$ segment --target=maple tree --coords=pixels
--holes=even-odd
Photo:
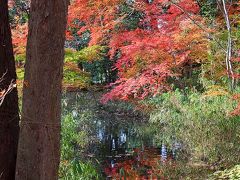
[[[108,45],[110,49],[109,54],[111,59],[116,62],[114,68],[118,73],[118,79],[115,83],[111,84],[112,90],[103,97],[103,102],[113,99],[120,99],[127,100],[137,98],[142,99],[150,95],[155,95],[165,91],[170,90],[172,81],[180,81],[182,77],[188,77],[194,71],[194,67],[199,67],[206,62],[209,57],[209,43],[212,37],[213,30],[208,27],[201,15],[214,17],[220,10],[218,8],[213,12],[208,12],[212,9],[206,9],[210,2],[211,7],[215,6],[217,2],[186,0],[175,1],[167,0],[141,1],[143,0],[133,1],[118,1],[114,0],[102,1],[95,3],[91,1],[75,1],[71,4],[68,22],[70,28],[67,34],[70,39],[73,38],[73,31],[81,36],[84,32],[89,31],[91,34],[91,39],[89,45],[100,44]],[[137,25],[133,28],[123,22],[135,12],[140,12],[138,19]],[[220,76],[226,76],[226,64],[223,67],[224,72]],[[227,2],[223,2],[228,8],[232,11],[231,4],[227,4]],[[126,12],[121,9],[124,5],[130,9]],[[222,46],[217,48],[223,48]]]
[[[94,44],[99,43],[107,32],[114,28],[117,23],[119,22],[122,17],[120,18],[116,17],[116,15],[119,4],[123,2],[123,0],[101,0],[97,1],[85,0],[76,0],[71,3],[71,4],[69,8],[68,19],[68,24],[70,28],[67,32],[67,38],[71,38],[72,34],[71,29],[73,28],[77,29],[77,34],[81,35],[84,31],[89,30],[90,30],[92,35],[91,38],[90,45]]]
[[[208,1],[200,2],[193,0],[181,0],[177,1],[171,0],[164,0],[144,1],[140,0],[134,1],[112,0],[102,0],[97,2],[89,0],[73,0],[69,8],[68,19],[68,28],[66,32],[68,42],[80,37],[89,39],[85,42],[90,48],[96,45],[105,46],[109,46],[109,56],[114,65],[113,69],[118,72],[118,78],[116,82],[111,84],[112,90],[103,97],[103,102],[113,99],[121,99],[126,100],[135,99],[142,99],[150,95],[153,96],[171,89],[172,83],[178,84],[183,77],[188,77],[194,71],[194,67],[199,67],[207,62],[209,57],[209,34],[218,32],[207,29],[203,17],[199,15],[204,13],[200,7],[205,6]],[[27,35],[27,24],[21,24],[16,26],[13,31],[15,52],[17,54],[23,54],[25,50]],[[222,63],[222,72],[218,74],[225,77],[226,71],[226,67]],[[237,8],[230,8],[230,15],[236,14]],[[129,18],[134,25],[125,24]],[[133,16],[138,12],[138,17]],[[211,2],[211,6],[217,4]]]
[[[204,38],[205,33],[194,24],[194,19],[197,21],[202,21],[198,15],[199,8],[196,2],[192,0],[185,0],[175,3],[171,1],[130,1],[126,2],[119,0],[105,0],[94,2],[87,0],[74,0],[69,7],[68,22],[68,29],[66,33],[68,40],[73,39],[75,35],[82,36],[86,31],[90,31],[91,35],[89,46],[96,45],[108,45],[110,49],[109,53],[111,60],[118,56],[114,67],[118,72],[118,79],[113,85],[113,89],[103,97],[103,101],[107,101],[111,99],[119,99],[144,98],[149,95],[155,95],[159,93],[171,89],[167,82],[168,78],[172,77],[180,76],[186,64],[200,63],[206,56],[206,50],[207,44]],[[17,26],[13,32],[14,40],[15,53],[20,54],[24,53],[26,44],[27,34],[27,24]],[[143,14],[135,28],[129,30],[123,22],[129,16],[134,12],[140,12]],[[124,5],[129,7],[129,11],[123,12],[120,7]]]
[[[167,79],[181,76],[184,66],[187,64],[201,63],[207,56],[206,52],[208,42],[205,31],[196,26],[196,21],[202,23],[202,19],[198,16],[199,8],[195,1],[186,0],[176,3],[169,1],[153,1],[152,3],[141,1],[136,1],[132,6],[138,10],[143,11],[145,16],[139,24],[139,28],[131,31],[122,31],[114,34],[110,41],[109,45],[111,48],[110,53],[111,57],[115,57],[116,53],[120,53],[120,57],[114,67],[118,70],[119,79],[111,86],[115,87],[103,97],[103,103],[111,99],[125,99],[138,98],[142,99],[149,95],[155,95],[170,89],[170,86]]]

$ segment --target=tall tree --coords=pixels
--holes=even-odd
[[[18,99],[17,90],[15,87],[10,93],[6,95],[2,104],[0,108],[0,179],[7,180],[12,180],[14,179],[17,150],[18,139],[19,133],[19,124],[18,103]],[[4,75],[4,79],[0,83],[0,91],[6,90],[12,82],[16,82],[16,72],[13,51],[12,43],[11,34],[9,23],[8,10],[8,0],[0,0],[0,78]]]
[[[52,180],[57,179],[60,154],[60,126],[61,104],[61,82],[63,73],[64,45],[68,0],[32,0],[31,2],[27,50],[27,56],[25,70],[26,68],[23,92],[23,101],[22,118],[20,126],[20,134],[18,155],[16,177],[17,180]]]
[[[207,34],[203,28],[199,25],[203,21],[199,14],[199,7],[195,0],[182,0],[178,1],[164,0],[148,1],[136,0],[131,6],[145,15],[139,23],[138,28],[130,31],[123,30],[116,33],[113,33],[109,43],[110,49],[110,56],[113,57],[119,56],[115,65],[118,72],[118,79],[112,86],[112,90],[102,97],[102,103],[112,99],[132,100],[137,99],[143,99],[147,97],[159,94],[170,90],[173,82],[177,82],[178,86],[183,87],[180,82],[179,79],[183,77],[190,77],[193,70],[193,66],[197,66],[207,58],[207,53],[208,41],[206,37]]]

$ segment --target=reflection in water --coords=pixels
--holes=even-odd
[[[83,131],[88,133],[88,138],[92,139],[85,153],[94,155],[90,156],[99,161],[106,175],[111,176],[113,172],[118,171],[122,168],[131,167],[136,170],[141,169],[146,174],[152,170],[152,166],[158,166],[159,162],[165,163],[170,158],[175,160],[177,152],[181,146],[179,143],[175,143],[169,148],[166,144],[157,142],[154,138],[155,134],[151,129],[147,129],[144,122],[147,118],[141,113],[131,108],[127,108],[121,104],[101,105],[98,101],[102,93],[97,94],[96,92],[91,93],[86,92],[84,93],[71,93],[64,97],[63,104],[63,115],[71,114],[74,119],[79,122],[79,126],[78,131]]]
[[[112,150],[115,150],[116,146],[115,145],[115,139],[112,139]]]
[[[78,112],[75,110],[72,111],[72,116],[75,117],[79,116],[78,115]]]
[[[167,158],[167,149],[166,145],[162,144],[161,151],[161,160],[162,162],[166,162]]]
[[[120,134],[120,145],[121,145],[125,144],[127,140],[127,136],[125,132],[121,129]]]
[[[132,124],[130,123],[126,125],[125,129],[122,128],[118,129],[118,123],[116,126],[105,124],[104,124],[100,121],[99,120],[96,124],[97,128],[97,137],[102,144],[102,147],[104,147],[109,150],[105,155],[108,157],[110,156],[114,158],[116,156],[118,157],[120,153],[120,155],[128,153],[132,153],[133,149],[140,148],[142,152],[143,150],[144,152],[145,147],[149,147],[157,149],[159,149],[159,154],[161,157],[161,161],[164,162],[167,160],[168,156],[173,156],[171,157],[176,158],[176,152],[181,148],[180,144],[176,142],[172,144],[171,148],[167,148],[166,144],[161,144],[160,146],[156,145],[155,141],[142,140],[145,138],[143,137],[139,137],[138,134],[133,132],[134,130]]]

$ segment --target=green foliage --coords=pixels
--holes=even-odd
[[[74,118],[73,115],[67,114],[69,115],[64,116],[63,120],[62,120],[61,143],[61,160],[60,164],[59,175],[60,179],[65,180],[78,180],[82,179],[83,180],[100,179],[100,177],[99,173],[92,162],[87,160],[88,161],[81,159],[81,157],[82,153],[89,143],[90,140],[87,131],[83,130],[80,128],[80,123],[82,123],[81,125],[85,124],[87,124],[82,122],[87,121],[91,116],[91,114],[87,113],[82,113],[81,116],[80,121],[77,121],[77,118]]]
[[[102,60],[103,57],[106,56],[106,47],[98,45],[92,45],[94,46],[90,46],[83,49],[79,51],[78,56],[79,60],[82,62],[91,62],[99,60]]]
[[[63,83],[64,87],[68,87],[83,88],[88,88],[91,82],[91,74],[86,72],[81,71],[78,67],[77,63],[79,63],[79,59],[81,56],[81,52],[78,52],[71,49],[65,49],[65,55],[64,74]],[[26,58],[26,54],[19,54],[15,56],[15,59],[17,67],[17,76],[19,80],[23,80],[24,78],[24,66]],[[100,48],[95,47],[93,48],[96,52],[94,53],[97,53],[97,49],[102,49]],[[94,56],[97,57],[97,56],[98,55]],[[86,57],[87,59],[87,54]]]
[[[113,62],[108,59],[107,55],[108,49],[104,46],[94,45],[85,48],[79,51],[75,51],[71,49],[65,49],[65,60],[66,64],[71,63],[75,63],[75,65],[79,65],[85,72],[81,72],[79,77],[79,74],[76,70],[78,67],[72,70],[76,73],[70,72],[65,70],[65,81],[73,83],[74,81],[78,81],[83,86],[84,84],[88,84],[91,82],[96,83],[113,82],[116,77],[116,73],[112,70],[112,66]],[[67,68],[70,69],[72,68]]]
[[[210,163],[221,161],[228,163],[235,163],[240,161],[238,154],[240,153],[240,149],[239,145],[240,141],[240,136],[239,132],[240,124],[240,118],[231,116],[232,111],[236,105],[232,98],[223,93],[217,94],[202,94],[194,92],[187,92],[183,93],[177,90],[174,92],[165,93],[160,97],[153,98],[148,102],[152,105],[156,106],[157,110],[152,113],[150,119],[153,128],[157,128],[158,132],[156,136],[156,141],[160,144],[163,142],[171,146],[172,143],[177,141],[182,142],[187,152],[186,155],[190,153],[192,159],[197,161],[202,160],[206,161]]]
[[[24,69],[22,68],[17,68],[16,71],[18,80],[24,80]]]
[[[123,28],[127,30],[133,30],[139,27],[139,23],[144,17],[144,13],[136,10],[135,9],[133,10],[129,4],[125,3],[124,3],[119,6],[119,14],[128,14],[128,16],[127,16],[123,19],[121,23],[117,24],[115,28],[117,30],[121,28]]]
[[[107,58],[106,58],[101,61],[96,61],[92,63],[83,63],[83,65],[86,71],[91,73],[92,78],[92,82],[96,83],[100,83],[100,84],[104,83],[108,83],[113,82],[116,80],[117,75],[116,71],[112,69],[113,63],[113,61],[112,61]]]
[[[78,62],[76,63],[83,62],[90,62],[102,60],[102,59],[106,54],[106,47],[98,45],[94,45],[92,46],[86,47],[79,51],[75,51],[71,49],[66,49],[65,52],[65,62]]]
[[[15,61],[18,63],[25,63],[26,58],[26,54],[19,54],[15,56]]]
[[[9,8],[9,11],[10,21],[12,25],[23,24],[27,22],[29,18],[30,2],[30,0],[14,0],[15,5],[14,6]]]
[[[194,164],[188,163],[181,161],[176,161],[176,162],[172,162],[164,164],[159,164],[161,165],[157,168],[161,169],[162,172],[164,177],[167,179],[175,180],[179,179],[190,180],[203,180],[208,179],[209,174],[213,174],[213,170],[209,170],[207,166],[201,166],[201,164]],[[172,164],[174,163],[174,165]]]
[[[77,51],[76,51],[72,49],[66,48],[65,51],[65,62],[76,62],[76,64],[79,60],[77,55]]]
[[[217,40],[213,40],[209,42],[209,47],[208,58],[202,63],[201,68],[201,76],[202,76],[201,80],[204,86],[207,85],[203,83],[209,82],[207,83],[212,82],[211,85],[215,84],[227,87],[229,84],[226,69],[226,64],[225,60],[226,56],[225,50],[227,49],[228,33],[228,31],[224,29],[223,30],[221,26],[220,27],[214,34],[214,38]],[[239,66],[239,62],[235,62],[234,59],[239,56],[238,54],[238,50],[240,47],[240,26],[238,25],[234,25],[236,26],[232,26],[231,32],[232,42],[233,42],[232,47],[232,61],[234,73],[239,74],[240,71]],[[232,17],[233,19],[237,19],[237,17]],[[236,21],[238,20],[233,20]]]
[[[233,180],[239,180],[240,178],[240,165],[237,165],[233,167],[234,168],[223,170],[225,171],[218,171],[213,174],[209,179],[212,180],[224,179]]]
[[[63,118],[62,124],[61,141],[61,155],[63,159],[74,159],[75,155],[75,148],[76,146],[83,147],[86,145],[88,141],[86,133],[83,131],[78,132],[76,128],[80,125],[79,124],[71,115],[67,115],[67,116]],[[80,141],[82,140],[86,140],[84,142]]]
[[[89,86],[91,82],[90,74],[85,72],[82,72],[78,70],[73,70],[66,66],[64,68],[64,78],[63,83],[64,81],[64,86],[69,87],[73,86],[71,87],[85,88],[89,87]]]
[[[94,179],[97,180],[101,179],[100,175],[98,173],[95,168],[92,164],[91,162],[81,162],[76,160],[72,160],[74,161],[68,162],[66,161],[61,163],[60,170],[60,180],[90,180]]]
[[[70,110],[68,109],[64,109],[63,113],[62,128],[62,156],[67,159],[79,156],[80,158],[80,154],[86,149],[90,142],[91,141],[93,140],[92,131],[94,131],[94,125],[95,127],[94,121],[93,123],[95,117],[94,113],[92,109],[90,109],[89,101],[83,103],[85,103],[86,104],[81,104],[82,108],[83,106],[86,108],[82,109],[78,109],[78,107],[71,108]],[[67,99],[66,101],[65,99],[63,104],[67,104]],[[77,105],[80,102],[76,102]],[[89,104],[89,107],[85,107],[88,106]],[[67,154],[70,153],[70,155]],[[64,105],[63,108],[65,107]]]
[[[65,62],[73,62],[77,63],[82,62],[90,62],[102,60],[105,55],[106,57],[107,48],[104,46],[97,45],[93,45],[93,46],[86,47],[79,51],[75,51],[74,49],[66,48],[65,51]],[[17,62],[22,62],[24,63],[26,59],[26,55],[25,53],[23,54],[19,54],[15,56],[16,63]]]
[[[216,17],[218,11],[217,6],[217,1],[215,0],[197,0],[200,6],[201,10],[201,15],[207,17],[207,18],[212,19]]]

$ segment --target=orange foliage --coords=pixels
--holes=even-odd
[[[97,1],[89,0],[74,0],[71,4],[69,8],[68,19],[68,25],[71,27],[81,28],[78,32],[79,35],[87,29],[91,31],[92,35],[90,45],[93,45],[99,43],[103,37],[107,33],[118,23],[119,19],[117,19],[115,15],[117,12],[119,3],[123,2],[123,0],[101,0]],[[79,26],[76,22],[75,24],[75,20],[80,20],[84,22],[86,26]],[[71,34],[68,30],[67,38],[71,38]]]
[[[13,43],[14,49],[14,54],[24,54],[25,52],[26,45],[27,41],[28,28],[27,23],[26,24],[20,25],[18,25],[13,29],[12,30]]]

